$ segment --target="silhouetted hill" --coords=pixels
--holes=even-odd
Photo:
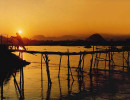
[[[96,33],[92,35],[86,39],[87,41],[92,42],[106,42],[106,41],[100,34]]]

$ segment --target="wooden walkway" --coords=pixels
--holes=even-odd
[[[24,52],[32,54],[43,54],[56,55],[77,55],[86,54],[90,54],[103,53],[116,52],[121,52],[130,51],[130,49],[106,49],[102,50],[90,51],[73,52],[58,52],[44,51],[32,51],[18,50],[10,50],[8,51],[15,52]]]
[[[84,60],[85,56],[89,54],[92,55],[90,59],[90,68],[89,73],[90,75],[94,74],[91,72],[93,72],[93,68],[99,69],[101,68],[98,68],[99,62],[100,61],[104,61],[105,63],[104,67],[105,66],[104,70],[106,70],[107,64],[106,62],[108,62],[108,69],[109,71],[114,70],[112,69],[116,66],[114,60],[114,58],[113,57],[115,52],[121,52],[122,56],[122,58],[121,58],[123,63],[122,68],[123,66],[123,71],[126,67],[129,71],[130,70],[129,65],[130,65],[129,63],[130,59],[129,55],[130,57],[130,48],[127,48],[121,49],[109,47],[110,48],[102,49],[96,48],[96,50],[93,49],[95,49],[94,46],[92,51],[73,52],[69,52],[69,50],[66,52],[59,52],[43,51],[33,51],[17,50],[8,50],[11,52],[19,52],[23,53],[23,52],[31,54],[41,54],[41,71],[42,69],[42,64],[43,58],[46,65],[46,69],[48,80],[48,84],[52,85],[50,84],[52,83],[51,80],[49,66],[49,61],[50,61],[48,57],[48,55],[58,55],[60,56],[59,67],[58,77],[60,77],[60,71],[62,56],[67,56],[67,60],[68,74],[68,80],[70,80],[70,76],[71,76],[73,80],[74,80],[71,69],[70,62],[70,56],[75,55],[79,55],[80,57],[79,56],[79,61],[76,71],[81,72],[81,73],[84,72]],[[105,54],[106,56],[103,58],[102,59],[101,54]],[[126,52],[125,54],[123,53]]]

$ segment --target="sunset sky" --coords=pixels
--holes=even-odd
[[[33,35],[37,35],[41,34],[45,36],[55,36],[68,35],[96,33],[123,34],[130,34],[130,0],[0,0],[0,34],[8,34],[9,36],[14,35],[18,30],[22,30],[23,32],[23,36],[28,37],[32,37]]]

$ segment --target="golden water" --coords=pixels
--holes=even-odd
[[[87,55],[85,56],[84,75],[83,79],[80,77],[78,77],[78,73],[76,71],[76,67],[78,66],[79,60],[79,56],[70,56],[70,64],[73,76],[75,81],[73,82],[70,76],[70,83],[68,83],[67,77],[68,79],[67,73],[68,75],[67,62],[67,56],[63,56],[62,59],[61,65],[60,80],[58,77],[58,72],[59,66],[60,56],[56,55],[49,55],[49,60],[50,60],[49,64],[50,74],[52,82],[52,83],[51,87],[48,87],[46,68],[45,64],[43,59],[43,67],[42,65],[43,70],[41,72],[41,56],[42,55],[38,54],[32,55],[34,54],[23,53],[23,59],[32,63],[23,68],[24,78],[24,99],[27,100],[35,100],[50,99],[52,100],[63,99],[92,100],[112,100],[116,99],[117,100],[121,99],[122,100],[127,97],[129,100],[130,98],[130,89],[125,87],[130,85],[130,84],[122,84],[124,85],[116,84],[120,86],[117,89],[124,88],[120,91],[116,91],[116,88],[111,94],[111,91],[107,93],[105,89],[103,90],[101,89],[99,93],[94,93],[98,90],[97,87],[102,87],[102,82],[100,82],[106,79],[101,75],[100,77],[95,77],[93,76],[92,78],[88,75],[90,66],[90,60],[92,56],[93,55]],[[71,52],[89,51],[93,49],[87,49],[81,46],[30,46],[26,46],[27,50],[42,51],[55,51],[66,52],[68,49],[70,53]],[[4,85],[3,89],[3,94],[5,99],[12,100],[18,100],[19,98],[19,94],[17,89],[15,88],[13,76],[11,76],[7,84]],[[116,64],[118,65],[122,65],[122,54],[120,53],[115,53],[114,58]],[[16,75],[17,82],[19,85],[20,81],[20,72],[17,72]],[[105,62],[100,62],[99,64],[99,68],[103,69],[104,67]],[[122,76],[117,74],[118,75],[114,74],[115,77],[120,80]],[[115,69],[119,69],[121,70],[123,69],[118,67]],[[18,52],[14,54],[18,55]],[[103,58],[106,55],[102,55]],[[115,84],[113,83],[112,83],[114,87]],[[100,81],[95,81],[98,80]]]

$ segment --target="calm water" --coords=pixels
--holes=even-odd
[[[81,100],[122,100],[127,99],[125,100],[130,100],[130,84],[129,77],[130,76],[125,73],[121,74],[117,73],[113,73],[111,74],[107,72],[101,72],[97,75],[89,76],[88,73],[89,73],[90,61],[92,55],[86,55],[85,58],[84,70],[83,77],[76,72],[76,67],[78,66],[79,60],[79,56],[70,56],[70,62],[71,70],[74,78],[74,82],[70,76],[70,81],[67,80],[68,76],[67,75],[68,71],[67,66],[67,56],[62,56],[61,67],[60,78],[58,78],[58,74],[59,66],[60,56],[53,55],[49,55],[49,60],[50,60],[49,64],[50,74],[52,82],[52,86],[48,86],[47,76],[45,63],[43,59],[43,68],[41,71],[41,55],[39,54],[32,55],[34,54],[23,53],[23,59],[27,61],[31,62],[31,64],[26,66],[27,67],[23,67],[23,75],[24,79],[23,86],[24,99],[27,100],[44,100],[42,99],[50,100],[48,99],[54,100],[61,99],[66,100],[70,99]],[[70,52],[88,51],[92,49],[87,49],[81,46],[70,47],[66,46],[28,46],[26,47],[28,50],[41,51],[61,51],[65,52],[69,49]],[[4,99],[11,100],[18,100],[20,96],[19,97],[19,92],[14,83],[14,78],[12,75],[9,80],[3,87],[3,93]],[[114,56],[114,60],[116,64],[117,65],[121,65],[122,67],[122,54],[120,53],[115,53]],[[19,70],[16,74],[16,79],[19,86],[20,83],[20,72]],[[99,67],[100,69],[104,69],[105,62],[101,61],[103,62],[99,62]],[[115,67],[115,69],[122,70],[124,69],[121,67]],[[105,57],[105,55],[101,55],[101,57]],[[18,52],[14,54],[18,55]],[[107,68],[108,70],[108,65]]]

